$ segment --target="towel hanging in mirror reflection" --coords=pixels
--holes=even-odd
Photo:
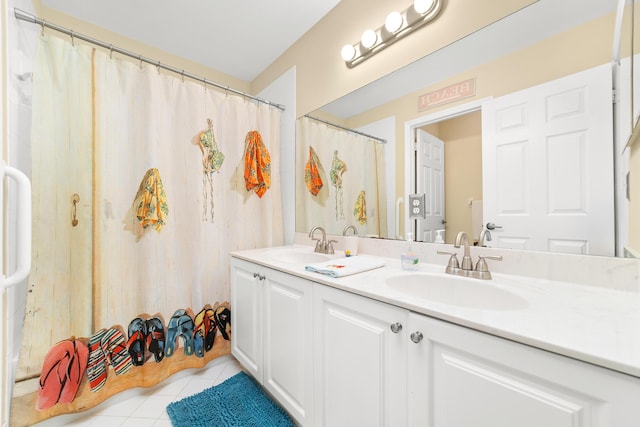
[[[353,212],[355,219],[358,223],[362,225],[366,224],[367,220],[366,213],[366,204],[365,191],[361,190],[357,198],[355,203]]]
[[[311,145],[309,148],[309,157],[308,161],[305,166],[304,177],[305,182],[307,187],[309,191],[313,196],[317,196],[323,186],[323,182],[318,169],[322,168],[318,157],[315,151]]]

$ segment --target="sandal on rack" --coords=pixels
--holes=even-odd
[[[62,390],[59,401],[61,403],[70,403],[74,400],[85,372],[87,366],[89,350],[86,344],[78,340],[73,340],[74,353],[66,372],[67,380]]]
[[[179,308],[173,315],[170,319],[167,325],[166,343],[165,352],[166,357],[171,357],[175,351],[176,341],[178,334],[178,320],[187,312],[184,310]]]
[[[160,362],[164,357],[165,353],[165,332],[163,323],[159,316],[154,316],[146,321],[147,327],[147,343],[148,349],[154,356],[156,362]]]
[[[58,402],[62,394],[63,389],[68,379],[67,374],[75,349],[72,341],[64,340],[54,345],[47,353],[44,360],[39,382],[39,387],[36,400],[36,409],[42,411],[50,408]]]
[[[128,333],[129,339],[127,343],[128,351],[134,366],[140,366],[144,364],[145,358],[145,347],[147,335],[147,322],[139,316],[131,321],[128,328]]]
[[[91,391],[96,392],[102,388],[106,382],[107,375],[106,366],[106,356],[101,344],[102,338],[106,332],[106,329],[101,329],[92,335],[89,340],[89,356],[87,368],[87,374]]]
[[[230,310],[224,306],[220,306],[215,309],[215,319],[218,329],[225,340],[230,341],[228,327],[230,330],[231,321],[231,317]]]
[[[116,375],[122,375],[129,372],[133,364],[131,357],[127,351],[126,342],[124,335],[121,331],[115,328],[110,328],[103,334],[101,341],[101,346],[105,354],[107,362],[113,367]]]
[[[214,312],[210,306],[205,306],[195,317],[194,342],[196,356],[203,357],[205,352],[210,350],[212,348],[216,332],[216,326],[214,316]]]
[[[205,321],[208,326],[207,331],[205,335],[205,349],[207,352],[210,351],[214,344],[215,338],[217,331],[217,326],[215,318],[215,312],[210,306],[205,309],[205,317],[207,320]]]
[[[179,337],[182,337],[184,341],[184,355],[191,355],[195,352],[194,343],[194,322],[190,315],[185,312],[185,310],[181,309],[176,311],[170,320],[167,329],[166,356],[170,357],[175,351],[176,342]]]

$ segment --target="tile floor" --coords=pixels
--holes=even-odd
[[[211,361],[205,368],[194,370],[190,369],[176,373],[162,383],[150,388],[140,388],[125,391],[114,396],[97,407],[80,414],[59,416],[37,424],[33,427],[117,427],[172,427],[171,422],[166,411],[166,406],[170,403],[184,398],[221,383],[241,370],[240,364],[231,355],[220,357]]]

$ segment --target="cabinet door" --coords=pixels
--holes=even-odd
[[[314,289],[315,373],[315,425],[336,427],[343,426],[402,426],[406,424],[406,325],[407,311],[399,308],[324,286],[316,285]],[[390,326],[397,323],[405,327],[397,333],[392,333]]]
[[[232,353],[254,378],[262,383],[262,325],[261,318],[262,314],[261,281],[257,274],[261,274],[257,265],[241,260],[232,257],[231,262],[231,310],[232,338],[231,343]]]
[[[409,331],[420,331],[424,337],[420,343],[410,345],[408,350],[409,372],[409,425],[441,427],[461,426],[488,427],[627,427],[636,426],[640,417],[640,380],[558,355],[412,313],[409,320]]]
[[[308,426],[312,425],[313,386],[313,373],[312,282],[269,269],[265,271],[263,285],[264,308],[263,373],[263,384],[289,413],[302,425]]]

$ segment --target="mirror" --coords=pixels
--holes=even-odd
[[[404,231],[412,229],[412,221],[408,219],[407,196],[409,192],[405,188],[411,179],[411,161],[407,160],[408,130],[418,126],[420,118],[438,114],[461,105],[478,103],[488,97],[499,97],[610,62],[612,49],[617,0],[562,1],[542,0],[428,56],[329,104],[310,114],[345,127],[361,131],[382,132],[387,140],[386,152],[395,157],[386,161],[394,167],[385,170],[387,179],[391,178],[392,183],[379,183],[380,188],[386,188],[387,234],[379,237],[402,238]],[[475,84],[475,91],[468,99],[419,110],[419,98],[424,95],[468,80]],[[450,243],[460,229],[471,232],[471,219],[459,225],[450,224],[460,209],[470,218],[472,202],[483,198],[482,193],[470,196],[452,208],[445,200],[446,242]],[[296,188],[304,184],[300,166],[296,164]],[[309,232],[305,224],[296,222],[296,231]],[[297,140],[297,149],[308,146],[308,141]],[[616,164],[616,177],[627,173]],[[617,228],[624,231],[619,222],[626,219],[616,216]],[[470,178],[476,184],[480,179],[476,178]],[[615,248],[615,252],[621,253],[620,248]],[[443,186],[451,186],[447,180]]]

